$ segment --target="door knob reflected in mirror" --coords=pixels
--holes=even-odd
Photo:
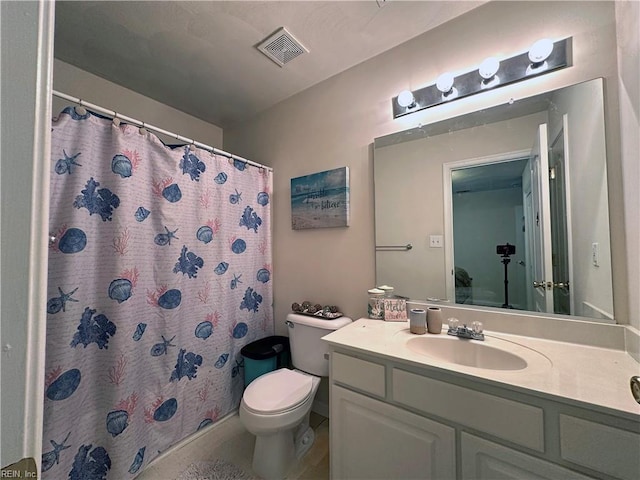
[[[564,282],[558,282],[553,284],[554,289],[555,288],[564,289],[568,291],[570,285],[568,281]]]
[[[552,287],[552,282],[538,281],[533,281],[533,287],[536,288],[540,288],[550,290]]]

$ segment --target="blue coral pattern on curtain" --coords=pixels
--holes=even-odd
[[[236,409],[242,396],[244,371],[240,349],[249,342],[273,334],[270,197],[272,186],[272,172],[188,146],[169,149],[155,136],[130,125],[116,125],[108,119],[68,107],[54,120],[52,132],[50,231],[52,236],[49,257],[46,369],[42,475],[44,479],[100,480],[133,478],[154,458],[167,448]]]

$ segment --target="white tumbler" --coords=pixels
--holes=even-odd
[[[422,309],[415,308],[410,310],[410,332],[414,334],[425,334],[427,330],[426,323],[426,310]]]
[[[442,329],[442,312],[440,307],[428,307],[427,312],[427,328],[429,333],[434,334],[440,334]]]

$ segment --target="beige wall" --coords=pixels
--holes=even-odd
[[[217,148],[222,148],[223,138],[223,130],[218,127],[111,82],[69,64],[56,59],[54,63],[53,88],[58,91],[155,126]],[[55,116],[66,106],[71,103],[54,96],[52,112]],[[177,143],[175,139],[160,134],[159,137],[166,143]]]
[[[366,290],[375,284],[372,142],[375,137],[508,101],[510,97],[518,98],[599,77],[605,77],[609,192],[612,211],[621,211],[623,202],[617,98],[616,29],[613,2],[492,2],[387,52],[331,78],[262,113],[252,121],[225,131],[225,148],[274,167],[274,302],[277,333],[285,332],[283,322],[292,302],[306,299],[339,305],[346,314],[355,318],[366,316]],[[465,72],[490,55],[505,56],[526,50],[536,40],[544,36],[552,38],[573,37],[573,66],[551,74],[393,120],[390,99],[404,88],[415,89],[432,83],[442,71]],[[351,226],[346,228],[293,231],[290,225],[289,178],[341,166],[349,166],[351,179]],[[612,215],[612,233],[615,310],[620,322],[628,322],[628,282],[623,218]],[[639,189],[636,179],[627,181],[625,187],[633,191]]]
[[[624,218],[626,229],[626,254],[629,267],[627,280],[629,295],[629,323],[640,330],[640,186],[640,78],[640,2],[632,0],[630,1],[616,1],[616,10],[619,72],[621,138],[622,144],[621,156],[622,160],[624,199],[625,203]],[[636,356],[640,356],[639,345],[635,344]]]

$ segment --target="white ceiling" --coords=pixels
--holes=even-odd
[[[363,1],[146,1],[56,2],[55,57],[101,77],[223,128],[236,124],[311,86],[381,53],[478,6],[486,1],[430,1],[367,0]],[[257,50],[256,46],[283,25],[310,51],[280,67]]]

